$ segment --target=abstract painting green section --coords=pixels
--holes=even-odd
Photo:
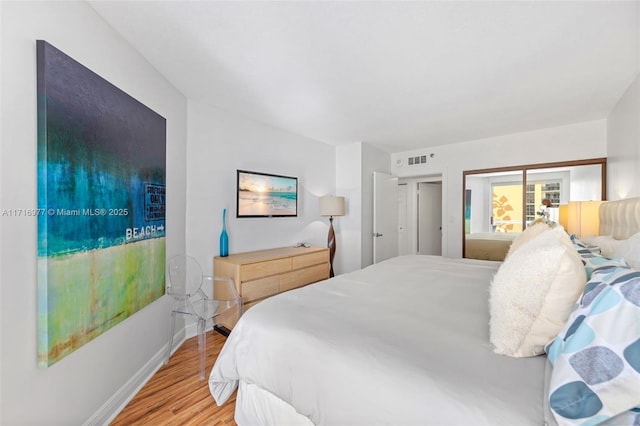
[[[40,366],[50,365],[114,326],[163,295],[165,286],[165,238],[157,238],[102,249],[64,255],[49,259],[45,257],[38,257],[38,273],[46,278],[39,289],[39,311],[38,325],[40,330],[47,330],[47,333],[39,333],[38,358]]]
[[[38,358],[40,366],[48,367],[163,295],[165,290],[165,249],[166,119],[51,45],[39,39],[37,43],[38,171],[38,225]]]

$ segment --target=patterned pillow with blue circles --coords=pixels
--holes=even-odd
[[[591,246],[581,241],[575,235],[571,235],[571,240],[575,249],[581,257],[582,261],[585,266],[587,280],[589,280],[594,270],[598,268],[614,268],[620,266],[626,267],[627,265],[624,259],[610,258],[600,255],[598,246]]]
[[[610,420],[610,424],[640,425],[640,271],[624,267],[608,267],[595,269],[565,326],[554,340],[544,348],[553,367],[547,398],[551,409],[559,425],[594,425]]]
[[[599,247],[594,245],[590,245],[584,242],[578,238],[575,234],[571,234],[570,237],[571,242],[579,253],[586,253],[587,251],[598,254],[601,254],[601,251]]]

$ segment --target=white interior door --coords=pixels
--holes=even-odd
[[[399,183],[398,188],[398,255],[404,255],[409,254],[407,236],[407,222],[408,212],[407,205],[408,197],[407,199],[408,191],[407,184]]]
[[[435,182],[431,183],[425,182],[420,182],[418,186],[418,253],[422,255],[442,255],[442,186],[440,182]]]
[[[381,261],[398,255],[398,178],[389,174],[378,172],[374,172],[374,184],[373,243],[374,264]]]

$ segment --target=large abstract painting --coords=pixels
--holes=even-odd
[[[471,195],[472,193],[470,189],[466,189],[465,192],[465,201],[464,212],[465,234],[470,234],[471,222],[471,199],[472,201]]]
[[[165,293],[165,218],[166,120],[127,94],[46,42],[37,40],[38,174],[38,362],[41,367],[50,366],[160,297]]]

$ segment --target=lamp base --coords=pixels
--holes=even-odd
[[[334,229],[332,225],[333,219],[334,218],[330,217],[330,225],[328,234],[327,247],[329,248],[330,260],[330,277],[334,277],[333,261],[335,256],[336,246],[335,234]]]

